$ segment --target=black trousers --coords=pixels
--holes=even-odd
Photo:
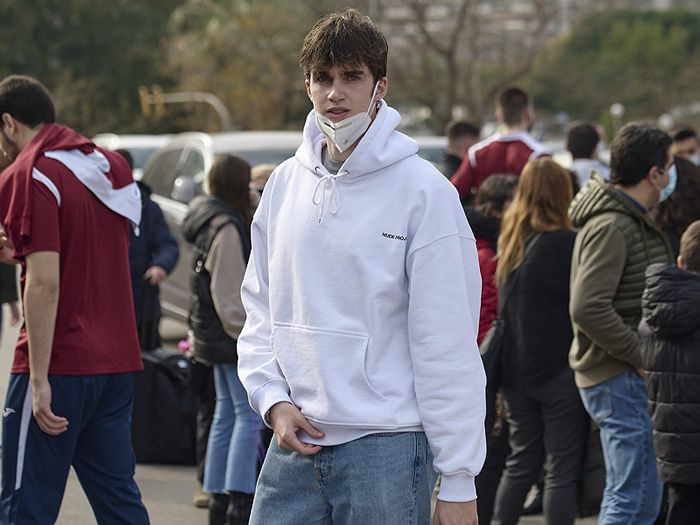
[[[584,408],[574,381],[573,372],[567,368],[543,384],[520,391],[503,389],[508,411],[509,439],[511,451],[506,463],[506,469],[497,489],[493,525],[514,525],[518,522],[524,501],[531,486],[539,480],[543,463],[545,472],[545,486],[543,508],[547,525],[573,525],[576,515],[578,486],[589,425],[589,418]]]
[[[197,407],[196,438],[196,447],[197,479],[200,484],[203,484],[206,453],[209,434],[215,410],[216,398],[214,383],[213,367],[194,360],[191,369],[191,383],[192,395]]]
[[[688,485],[672,483],[668,483],[668,511],[666,517],[666,525],[697,525],[700,521],[700,485]]]
[[[493,513],[496,493],[510,450],[508,440],[509,434],[507,421],[499,422],[498,428],[487,428],[487,452],[485,462],[475,481],[478,496],[477,501],[477,509],[479,525],[490,525]]]

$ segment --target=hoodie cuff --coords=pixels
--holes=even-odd
[[[268,411],[276,404],[282,402],[286,402],[293,404],[289,396],[287,384],[283,381],[272,381],[255,392],[251,398],[251,405],[256,409],[266,425],[270,428],[272,428],[268,420],[267,415]]]
[[[475,483],[475,478],[467,474],[459,473],[450,475],[442,475],[438,497],[439,500],[449,502],[466,502],[475,500],[477,497]]]

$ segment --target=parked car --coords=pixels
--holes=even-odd
[[[253,166],[262,163],[278,164],[292,156],[302,141],[301,132],[233,132],[208,134],[199,132],[190,132],[174,136],[164,147],[154,153],[145,165],[142,179],[152,190],[152,199],[160,205],[169,226],[179,245],[180,257],[177,266],[161,286],[161,303],[164,314],[183,322],[187,319],[190,291],[190,273],[192,258],[192,248],[183,238],[180,229],[190,201],[202,192],[202,185],[205,176],[217,155],[232,154],[243,158]]]
[[[150,156],[159,148],[163,146],[169,141],[172,136],[165,134],[161,135],[129,134],[123,135],[111,133],[101,133],[92,138],[93,142],[99,146],[112,150],[121,149],[126,149],[131,153],[134,163],[134,177],[137,181],[141,178],[143,168]]]

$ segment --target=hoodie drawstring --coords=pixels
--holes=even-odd
[[[331,214],[335,215],[340,209],[340,195],[337,186],[337,179],[343,174],[348,172],[342,172],[337,175],[323,174],[319,165],[314,168],[317,173],[322,174],[321,177],[317,183],[312,196],[312,203],[317,206],[320,205],[319,224],[323,223],[322,222],[325,209],[326,197],[326,187],[330,186],[330,195],[329,210]]]

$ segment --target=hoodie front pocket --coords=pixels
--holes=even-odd
[[[365,375],[365,359],[369,338],[361,334],[275,323],[272,332],[272,350],[290,388],[291,398],[306,417],[323,422],[358,426],[387,424],[387,403],[384,397],[373,389]]]

